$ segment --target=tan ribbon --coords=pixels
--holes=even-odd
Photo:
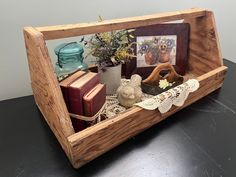
[[[98,122],[100,122],[100,116],[104,109],[105,109],[106,105],[106,102],[99,111],[93,116],[89,117],[90,116],[86,116],[70,113],[69,114],[70,116],[77,119],[87,121],[93,121],[97,118],[98,118]]]

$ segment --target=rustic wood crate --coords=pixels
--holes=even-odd
[[[213,12],[203,9],[191,9],[189,10],[179,11],[136,17],[120,19],[91,23],[74,24],[58,26],[40,27],[24,27],[24,34],[27,53],[32,87],[36,103],[48,124],[60,143],[63,149],[74,167],[78,168],[109,150],[133,136],[159,122],[178,111],[203,97],[222,86],[223,81],[227,68],[223,64]],[[75,133],[54,71],[45,41],[50,40],[70,37],[114,30],[133,28],[182,19],[190,25],[190,44],[187,75],[194,77],[200,82],[200,88],[195,92],[190,94],[183,106],[179,107],[173,106],[170,111],[164,114],[160,114],[159,110],[148,111],[138,107],[134,107],[112,119],[101,122],[80,132]]]

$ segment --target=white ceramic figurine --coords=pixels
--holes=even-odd
[[[121,85],[117,90],[117,96],[119,103],[123,106],[127,108],[131,107],[136,103],[140,101],[141,101],[142,92],[141,87],[141,83],[142,79],[139,75],[135,74],[136,75],[132,75],[130,81],[127,85]]]

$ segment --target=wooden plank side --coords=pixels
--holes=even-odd
[[[198,75],[201,75],[223,65],[223,61],[218,36],[213,13],[209,11],[206,11],[206,16],[198,18],[185,19],[184,23],[185,22],[190,24],[190,31],[189,52],[189,71]]]
[[[85,23],[77,24],[60,25],[56,26],[38,27],[36,29],[43,33],[44,37],[46,40],[57,39],[76,36],[96,33],[115,30],[134,28],[137,27],[151,25],[164,22],[184,19],[187,18],[194,18],[198,17],[205,16],[205,9],[195,8],[191,9],[174,12],[170,12],[143,16],[126,18],[111,20],[106,20],[102,22]]]
[[[157,110],[152,111],[148,111],[138,107],[136,107],[128,111],[113,119],[102,122],[81,132],[68,137],[69,143],[71,144],[71,148],[73,165],[76,169],[116,146],[133,136],[157,123],[178,111],[198,100],[208,94],[220,87],[221,87],[227,67],[222,66],[198,78],[200,84],[200,88],[195,92],[190,94],[184,105],[181,107],[177,107],[173,106],[170,111],[164,114],[160,114]]]
[[[33,28],[29,27],[28,28],[24,28],[24,32],[25,42],[27,52],[28,62],[30,73],[32,89],[34,94],[35,100],[40,110],[48,124],[60,143],[62,147],[71,160],[70,153],[70,149],[68,143],[67,137],[75,133],[67,110],[55,75],[53,71],[53,67],[51,63],[45,43],[42,34]]]

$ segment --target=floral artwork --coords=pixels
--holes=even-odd
[[[168,62],[173,65],[177,64],[176,63],[176,55],[177,39],[177,35],[166,35],[164,36],[138,36],[137,39],[137,67],[144,67],[155,66],[159,63],[164,63]]]

